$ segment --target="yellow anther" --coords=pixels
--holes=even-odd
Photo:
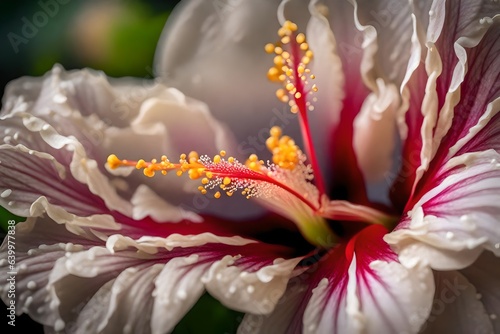
[[[219,152],[220,156],[224,157],[226,155],[226,151],[224,150],[222,150]]]
[[[286,90],[291,91],[295,88],[294,84],[292,83],[287,83],[285,86]]]
[[[145,176],[149,177],[153,177],[155,175],[155,171],[149,167],[145,168],[144,168],[143,172]]]
[[[108,156],[107,161],[108,166],[112,169],[115,169],[121,166],[122,165],[122,161],[115,155],[113,154]]]
[[[213,162],[216,163],[216,164],[221,162],[221,156],[219,155],[215,155],[213,159]]]
[[[213,173],[211,172],[206,172],[205,174],[208,179],[211,179],[213,177]]]
[[[280,55],[283,51],[282,47],[277,46],[277,47],[274,48],[274,53],[278,55]]]
[[[276,66],[279,66],[284,64],[284,61],[283,56],[279,55],[277,55],[275,56],[273,61]]]
[[[233,195],[233,192],[229,191],[227,191],[226,194],[229,198],[230,197]]]
[[[202,192],[201,193],[204,195],[208,192],[206,191],[208,190],[204,189],[200,191]]]
[[[288,20],[284,22],[283,27],[285,29],[291,32],[293,32],[297,30],[298,28],[296,24]]]
[[[144,161],[146,160],[140,159],[141,160],[137,161],[136,166],[135,165],[136,169],[146,168],[147,166],[146,162]]]
[[[318,88],[316,84],[313,84],[312,88],[311,89],[315,92],[319,91],[318,90]]]
[[[270,130],[270,134],[272,137],[276,137],[277,138],[281,136],[282,134],[282,129],[278,126],[273,126]]]
[[[162,175],[167,175],[167,171],[165,170],[163,170],[161,171]]]
[[[188,156],[188,162],[190,163],[194,163],[198,161],[199,159],[199,154],[195,151],[191,151]]]
[[[274,52],[275,50],[275,46],[271,43],[269,43],[265,45],[265,49],[266,53],[270,54]]]
[[[311,58],[310,57],[304,56],[303,58],[302,56],[301,62],[305,65],[309,64],[311,60]]]
[[[271,67],[268,71],[267,76],[270,81],[278,82],[283,80],[280,80],[280,76],[282,73],[275,67]]]
[[[287,30],[283,27],[281,27],[278,31],[278,35],[281,37],[285,36],[287,34]]]
[[[217,199],[221,197],[221,194],[218,190],[214,195],[215,198]]]
[[[296,99],[300,99],[302,96],[303,95],[299,92],[296,92],[294,96]]]
[[[302,51],[306,51],[310,49],[309,48],[308,43],[305,42],[300,44],[300,48]]]
[[[185,155],[184,153],[180,155],[180,159],[181,161],[185,161],[186,159],[186,153]]]
[[[286,44],[288,44],[290,41],[290,36],[285,36],[281,38],[281,43]]]
[[[209,183],[209,179],[207,178],[203,178],[201,181],[201,183],[205,185]]]
[[[231,179],[228,177],[224,177],[223,181],[223,185],[229,185],[231,183]]]
[[[233,157],[229,157],[228,160],[228,162],[232,164],[233,163],[235,162],[235,158]]]
[[[286,51],[283,51],[281,55],[283,58],[284,59],[286,60],[290,58],[290,53]]]
[[[296,42],[299,44],[303,43],[303,41],[304,43],[306,38],[305,35],[303,33],[299,33],[296,37]]]
[[[201,173],[197,170],[199,169],[189,169],[188,174],[189,178],[193,180],[197,179],[201,177]]]
[[[249,161],[253,162],[258,161],[258,156],[255,154],[251,154],[248,159]]]
[[[311,79],[315,79],[317,77],[313,74],[311,74],[310,77]]]
[[[176,173],[176,175],[180,177],[181,175],[182,177],[183,172],[180,170],[179,169]]]
[[[300,110],[299,109],[297,105],[293,105],[290,107],[290,111],[295,114],[296,113]]]
[[[279,89],[276,91],[276,95],[279,100],[286,103],[288,100],[288,96],[287,92],[283,89]]]

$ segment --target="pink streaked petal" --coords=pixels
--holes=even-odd
[[[245,322],[245,328],[253,328],[260,332],[259,328],[269,328],[273,318],[291,320],[276,333],[398,333],[405,332],[416,333],[427,317],[431,307],[434,285],[431,269],[418,265],[412,268],[403,267],[397,260],[396,256],[382,239],[387,230],[381,226],[373,225],[354,236],[347,244],[339,245],[324,256],[307,271],[290,281],[288,288],[278,305],[275,312],[261,318],[255,318],[255,324]]]
[[[47,218],[30,218],[25,222],[17,224],[13,240],[6,235],[2,247],[2,257],[0,261],[3,268],[0,275],[5,283],[9,276],[9,272],[16,271],[16,306],[18,314],[28,313],[32,319],[46,325],[53,325],[61,318],[58,309],[59,301],[47,287],[49,280],[49,276],[57,260],[69,254],[87,249],[99,243],[100,240],[88,232],[83,236],[74,235],[67,230],[64,225],[55,224]],[[7,252],[8,244],[15,245],[16,257],[16,270],[8,269]],[[2,285],[1,290],[2,299],[7,303],[8,285]]]
[[[334,275],[330,273],[323,277],[314,290],[308,305],[305,310],[303,328],[306,333],[340,332],[358,333],[384,333],[417,332],[425,320],[430,309],[434,287],[431,272],[429,268],[418,266],[411,268],[404,267],[396,260],[395,255],[383,241],[382,237],[386,232],[385,228],[378,226],[373,226],[362,231],[349,242],[345,248],[338,248],[329,260],[334,259],[338,270],[339,262],[342,270]]]
[[[500,12],[500,6],[491,3],[486,5],[466,3],[463,8],[448,5],[446,9],[435,8],[436,12],[446,10],[445,26],[457,26],[454,33],[445,28],[437,39],[438,34],[428,42],[428,57],[426,61],[426,67],[429,78],[426,89],[426,94],[422,106],[422,111],[435,109],[434,113],[426,111],[422,128],[423,148],[421,155],[422,164],[417,171],[417,181],[429,167],[430,161],[437,155],[437,164],[441,163],[444,156],[450,156],[449,148],[455,144],[459,139],[467,135],[470,128],[476,125],[487,109],[487,104],[497,98],[500,93],[500,87],[498,83],[498,49],[500,45],[498,41],[498,23],[500,15],[490,18],[490,16]],[[440,74],[439,79],[432,76],[434,72]],[[481,150],[492,147],[485,143]],[[462,10],[469,15],[458,15]],[[432,65],[437,63],[436,68],[432,71]],[[449,66],[442,68],[441,62]],[[453,54],[457,58],[449,58]],[[454,52],[450,49],[453,44]],[[433,21],[431,16],[431,26]]]
[[[133,332],[144,328],[159,333],[172,329],[207,288],[221,299],[223,303],[234,304],[239,300],[238,308],[245,311],[254,310],[270,312],[286,287],[288,280],[300,258],[281,260],[291,257],[291,250],[285,247],[265,244],[235,236],[219,236],[209,233],[193,235],[170,234],[167,238],[143,237],[137,240],[120,235],[110,236],[106,242],[95,235],[106,234],[80,225],[80,235],[71,234],[66,228],[72,226],[58,224],[47,218],[39,219],[35,222],[18,224],[15,241],[19,246],[16,254],[19,265],[18,282],[19,309],[28,312],[33,318],[38,319],[52,331],[66,330],[79,332],[116,330]],[[8,287],[4,284],[1,294],[6,294]],[[1,266],[7,266],[8,262],[2,259]],[[175,311],[170,309],[176,305]]]
[[[401,171],[395,185],[399,190],[393,193],[410,195],[417,185],[415,181],[432,177],[433,173],[450,157],[449,150],[459,139],[467,136],[467,142],[474,135],[467,135],[470,128],[474,127],[486,111],[488,104],[498,97],[497,65],[498,31],[494,22],[497,18],[489,18],[499,12],[498,2],[461,2],[457,5],[442,1],[434,1],[430,10],[416,10],[416,28],[420,33],[415,36],[427,36],[416,43],[427,47],[427,55],[425,59],[425,66],[421,65],[412,72],[405,81],[411,92],[410,101],[410,108],[406,115],[407,127],[410,139],[405,142]],[[469,152],[491,148],[490,141],[479,140],[483,145],[479,148],[470,148]],[[427,181],[423,180],[418,187],[422,187]],[[420,60],[420,53],[416,47],[416,54]],[[492,131],[484,131],[487,138],[492,138],[487,135]]]
[[[500,154],[493,150],[483,152],[467,153],[450,160],[438,174],[435,182],[436,186],[428,190],[414,206],[397,230],[389,234],[385,238],[397,251],[403,263],[412,264],[421,260],[435,269],[447,270],[464,268],[474,262],[484,248],[488,249],[498,255],[500,254],[500,230],[498,223],[500,216]]]
[[[20,112],[2,117],[2,127],[12,133],[7,143],[1,146],[0,155],[0,171],[4,175],[0,184],[3,191],[8,190],[1,199],[8,206],[10,201],[13,212],[19,215],[29,215],[29,207],[39,196],[45,196],[53,203],[64,207],[69,211],[82,215],[88,215],[96,213],[106,207],[119,210],[125,213],[131,211],[130,204],[119,198],[114,190],[99,170],[94,160],[88,159],[84,149],[74,136],[61,136],[52,126],[41,119],[26,113]],[[44,177],[40,177],[40,170],[45,173]],[[25,195],[16,197],[16,192]],[[9,201],[8,196],[13,196]]]
[[[185,235],[173,234],[166,238],[148,237],[143,237],[136,241],[126,237],[116,235],[109,238],[106,244],[109,250],[118,254],[125,249],[134,248],[146,254],[155,254],[162,249],[186,253],[195,252],[196,256],[190,258],[193,271],[196,263],[203,265],[206,271],[202,281],[209,292],[228,307],[245,312],[251,312],[255,314],[263,314],[271,312],[283,293],[290,277],[301,257],[285,260],[277,255],[287,256],[287,251],[285,247],[268,245],[236,236],[230,237],[223,237],[208,233],[196,235]]]

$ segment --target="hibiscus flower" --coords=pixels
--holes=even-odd
[[[407,4],[376,2],[363,4],[281,1],[224,2],[188,1],[182,4],[168,23],[158,55],[158,71],[163,82],[142,82],[129,79],[109,80],[101,74],[86,70],[67,72],[57,66],[42,79],[22,78],[10,84],[5,93],[0,129],[5,135],[0,150],[0,204],[12,213],[29,218],[16,226],[16,307],[54,332],[170,332],[205,290],[228,307],[246,313],[237,331],[244,333],[350,333],[363,332],[384,333],[452,331],[499,331],[500,188],[498,17],[497,3],[450,4],[439,1]],[[6,283],[9,267],[8,244],[2,244],[1,279]],[[3,301],[8,303],[8,283],[0,290]],[[208,104],[186,97],[181,91]]]

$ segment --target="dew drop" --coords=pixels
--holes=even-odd
[[[29,281],[27,284],[27,288],[31,290],[32,290],[36,289],[37,285],[35,281]]]
[[[495,314],[490,314],[490,319],[495,320],[497,319],[497,315]]]
[[[476,297],[478,300],[482,298],[482,296],[479,292],[478,294],[477,292]]]
[[[55,323],[54,326],[54,330],[57,331],[62,331],[64,329],[65,325],[64,321],[62,319],[58,319]]]
[[[50,125],[49,124],[45,124],[42,126],[42,130],[45,131],[49,129],[50,127]]]
[[[32,296],[28,296],[26,299],[24,306],[26,308],[28,308],[31,304],[33,300],[33,297]]]
[[[454,237],[454,233],[450,231],[446,233],[446,238],[448,239],[452,239]]]
[[[179,290],[177,293],[177,297],[182,300],[185,300],[187,298],[187,294],[185,290]]]
[[[54,300],[51,301],[49,305],[49,308],[53,310],[56,310],[58,306],[58,301],[54,299]]]
[[[252,285],[248,285],[247,287],[247,291],[250,295],[251,294],[255,291],[255,287]]]
[[[53,101],[56,103],[61,104],[65,103],[67,101],[67,97],[59,93],[57,94],[53,97]]]
[[[131,324],[128,323],[124,326],[123,331],[126,334],[128,334],[132,332],[132,328]]]
[[[500,249],[500,243],[497,243],[493,246],[497,249]]]

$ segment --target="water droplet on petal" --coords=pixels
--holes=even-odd
[[[64,329],[65,325],[64,321],[62,319],[58,319],[55,323],[54,326],[54,330],[57,331],[62,331]]]

